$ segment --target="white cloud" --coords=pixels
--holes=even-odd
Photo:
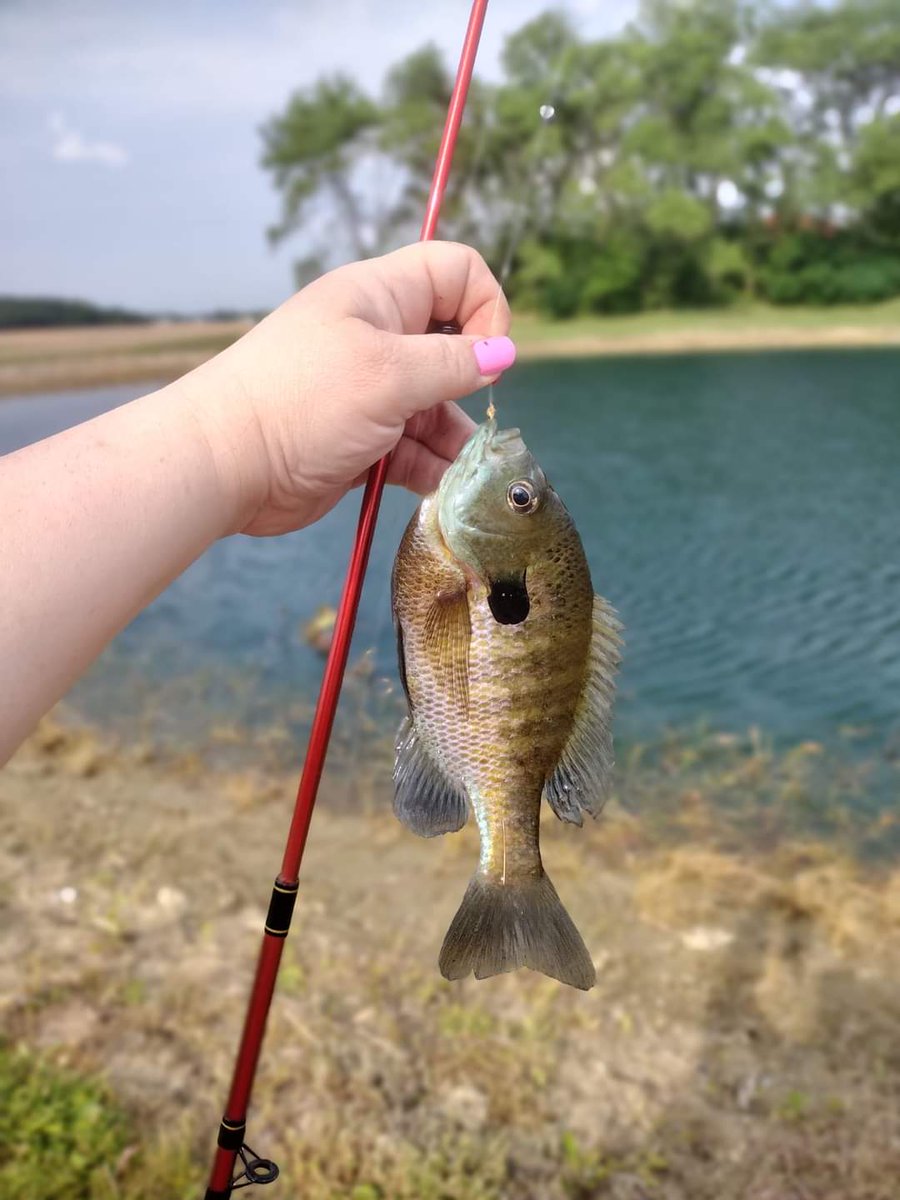
[[[87,162],[98,163],[111,167],[120,167],[128,162],[128,154],[120,145],[110,142],[88,140],[78,131],[69,126],[62,114],[56,113],[49,118],[48,126],[53,138],[51,154],[56,161],[68,163],[82,163]]]

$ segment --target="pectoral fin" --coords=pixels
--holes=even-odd
[[[453,703],[464,714],[468,714],[469,688],[468,684],[471,625],[466,591],[464,586],[460,589],[440,591],[426,613],[423,630],[424,647],[434,667],[437,678]]]
[[[572,731],[555,770],[545,783],[544,797],[559,819],[581,825],[583,812],[598,816],[609,788],[613,764],[613,746],[611,728],[611,711],[614,693],[614,677],[620,661],[621,627],[613,609],[599,596],[594,596],[593,627],[587,676],[578,705]]]
[[[431,837],[460,830],[468,819],[467,798],[464,789],[441,768],[418,735],[413,718],[406,717],[401,724],[397,739],[394,772],[395,793],[394,798],[394,811],[399,820],[420,837]]]

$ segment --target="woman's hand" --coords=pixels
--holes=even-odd
[[[174,386],[186,394],[210,448],[234,518],[228,530],[266,536],[299,528],[323,516],[384,454],[394,451],[387,479],[421,493],[432,491],[474,426],[454,402],[491,381],[514,360],[515,350],[508,338],[509,310],[498,284],[479,254],[460,244],[432,242],[411,246],[384,257],[334,270],[295,295],[231,347]],[[461,336],[424,333],[432,319],[461,325]]]

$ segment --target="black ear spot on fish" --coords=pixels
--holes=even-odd
[[[530,603],[523,574],[522,578],[493,581],[488,598],[489,607],[494,618],[499,624],[508,625],[519,624],[525,620],[530,610]]]

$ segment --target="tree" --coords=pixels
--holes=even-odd
[[[282,194],[282,216],[280,222],[269,230],[269,238],[276,243],[303,228],[313,199],[325,197],[340,216],[354,256],[364,257],[374,251],[378,238],[371,234],[371,207],[367,197],[355,187],[353,173],[361,153],[373,145],[372,136],[381,120],[377,106],[344,76],[320,80],[311,90],[293,94],[283,115],[271,119],[261,130],[264,143],[263,165],[273,173],[276,186]]]
[[[799,209],[833,216],[848,199],[849,174],[861,131],[871,121],[885,117],[887,104],[900,93],[900,10],[896,0],[842,0],[834,5],[815,5],[805,1],[783,10],[774,10],[761,32],[754,54],[755,61],[768,73],[779,80],[797,142],[795,181]]]
[[[889,241],[900,251],[900,113],[892,116],[878,118],[867,125],[861,132],[850,173],[849,196],[862,214],[865,228],[879,239]]]
[[[391,232],[401,239],[412,238],[418,229],[430,185],[452,87],[452,79],[437,48],[429,45],[410,55],[388,73],[384,86],[379,147],[395,166],[398,200],[392,211]],[[492,103],[490,91],[473,79],[442,209],[442,229],[445,236],[464,238],[476,236],[472,213],[467,203],[484,131],[484,121]]]
[[[870,299],[900,291],[900,135],[900,8],[897,0],[841,0],[761,6],[753,0],[642,0],[634,23],[614,37],[586,43],[559,13],[547,12],[512,34],[503,49],[501,82],[490,85],[474,81],[442,213],[442,235],[470,240],[486,254],[517,301],[561,315],[667,305],[724,303],[744,295],[761,294],[782,302]],[[275,240],[302,232],[309,255],[301,272],[309,274],[337,256],[370,254],[416,235],[452,84],[446,64],[433,46],[425,46],[392,68],[377,99],[337,76],[296,95],[264,129],[264,160],[282,196],[282,219],[271,234]]]

